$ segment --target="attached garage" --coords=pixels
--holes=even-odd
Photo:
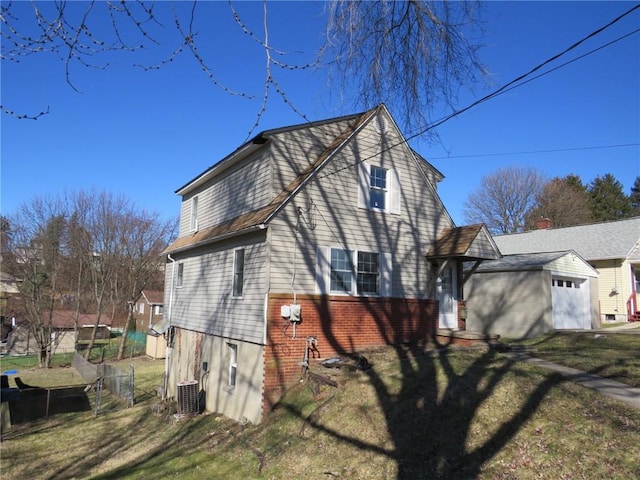
[[[538,336],[553,330],[566,329],[589,329],[599,326],[597,287],[598,274],[589,264],[573,251],[508,255],[499,259],[482,262],[467,278],[464,285],[464,294],[467,310],[466,331],[498,335],[508,338],[524,338]]]

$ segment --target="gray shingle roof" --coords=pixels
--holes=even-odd
[[[545,265],[566,255],[571,252],[564,251],[559,252],[532,253],[522,254],[515,254],[503,256],[499,259],[482,262],[476,271],[479,272],[504,271],[521,270],[541,270]]]
[[[494,236],[494,240],[503,255],[523,253],[552,252],[567,250],[573,250],[587,261],[609,259],[618,259],[627,258],[631,260],[640,260],[640,217],[635,217],[630,219],[569,227],[544,229],[509,235]]]

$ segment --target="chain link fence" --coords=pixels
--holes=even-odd
[[[94,364],[83,358],[80,354],[76,353],[73,359],[73,366],[87,383],[95,386],[95,404],[94,413],[97,415],[106,409],[110,409],[111,405],[104,402],[103,392],[106,390],[117,398],[120,404],[124,404],[126,407],[133,406],[135,401],[134,394],[134,367],[131,365],[128,372],[112,365],[104,364]]]

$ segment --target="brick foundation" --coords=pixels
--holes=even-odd
[[[349,354],[373,347],[406,343],[428,342],[435,333],[438,316],[438,303],[433,300],[315,295],[300,295],[296,302],[301,305],[301,321],[295,327],[281,317],[281,306],[292,304],[291,294],[271,294],[268,301],[267,326],[267,345],[265,349],[265,366],[263,408],[265,413],[271,410],[287,386],[299,381],[302,371],[301,363],[304,358],[308,335],[317,338],[317,352],[312,352],[316,359]],[[314,358],[310,352],[310,359]]]

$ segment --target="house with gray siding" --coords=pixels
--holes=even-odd
[[[501,256],[485,226],[456,227],[437,193],[437,184],[444,176],[410,147],[385,106],[381,105],[363,113],[264,131],[175,191],[182,198],[179,237],[166,249],[165,320],[154,328],[167,339],[165,396],[179,400],[196,384],[201,408],[256,423],[272,408],[288,385],[299,382],[305,365],[322,358],[350,354],[376,346],[404,343],[423,344],[441,335],[463,339],[450,333],[460,330],[461,264]]]
[[[464,285],[464,296],[466,300],[466,328],[471,331],[497,335],[514,339],[536,337],[555,330],[578,329],[592,329],[600,326],[598,303],[598,273],[574,251],[536,253],[505,255],[501,258],[482,262]]]

